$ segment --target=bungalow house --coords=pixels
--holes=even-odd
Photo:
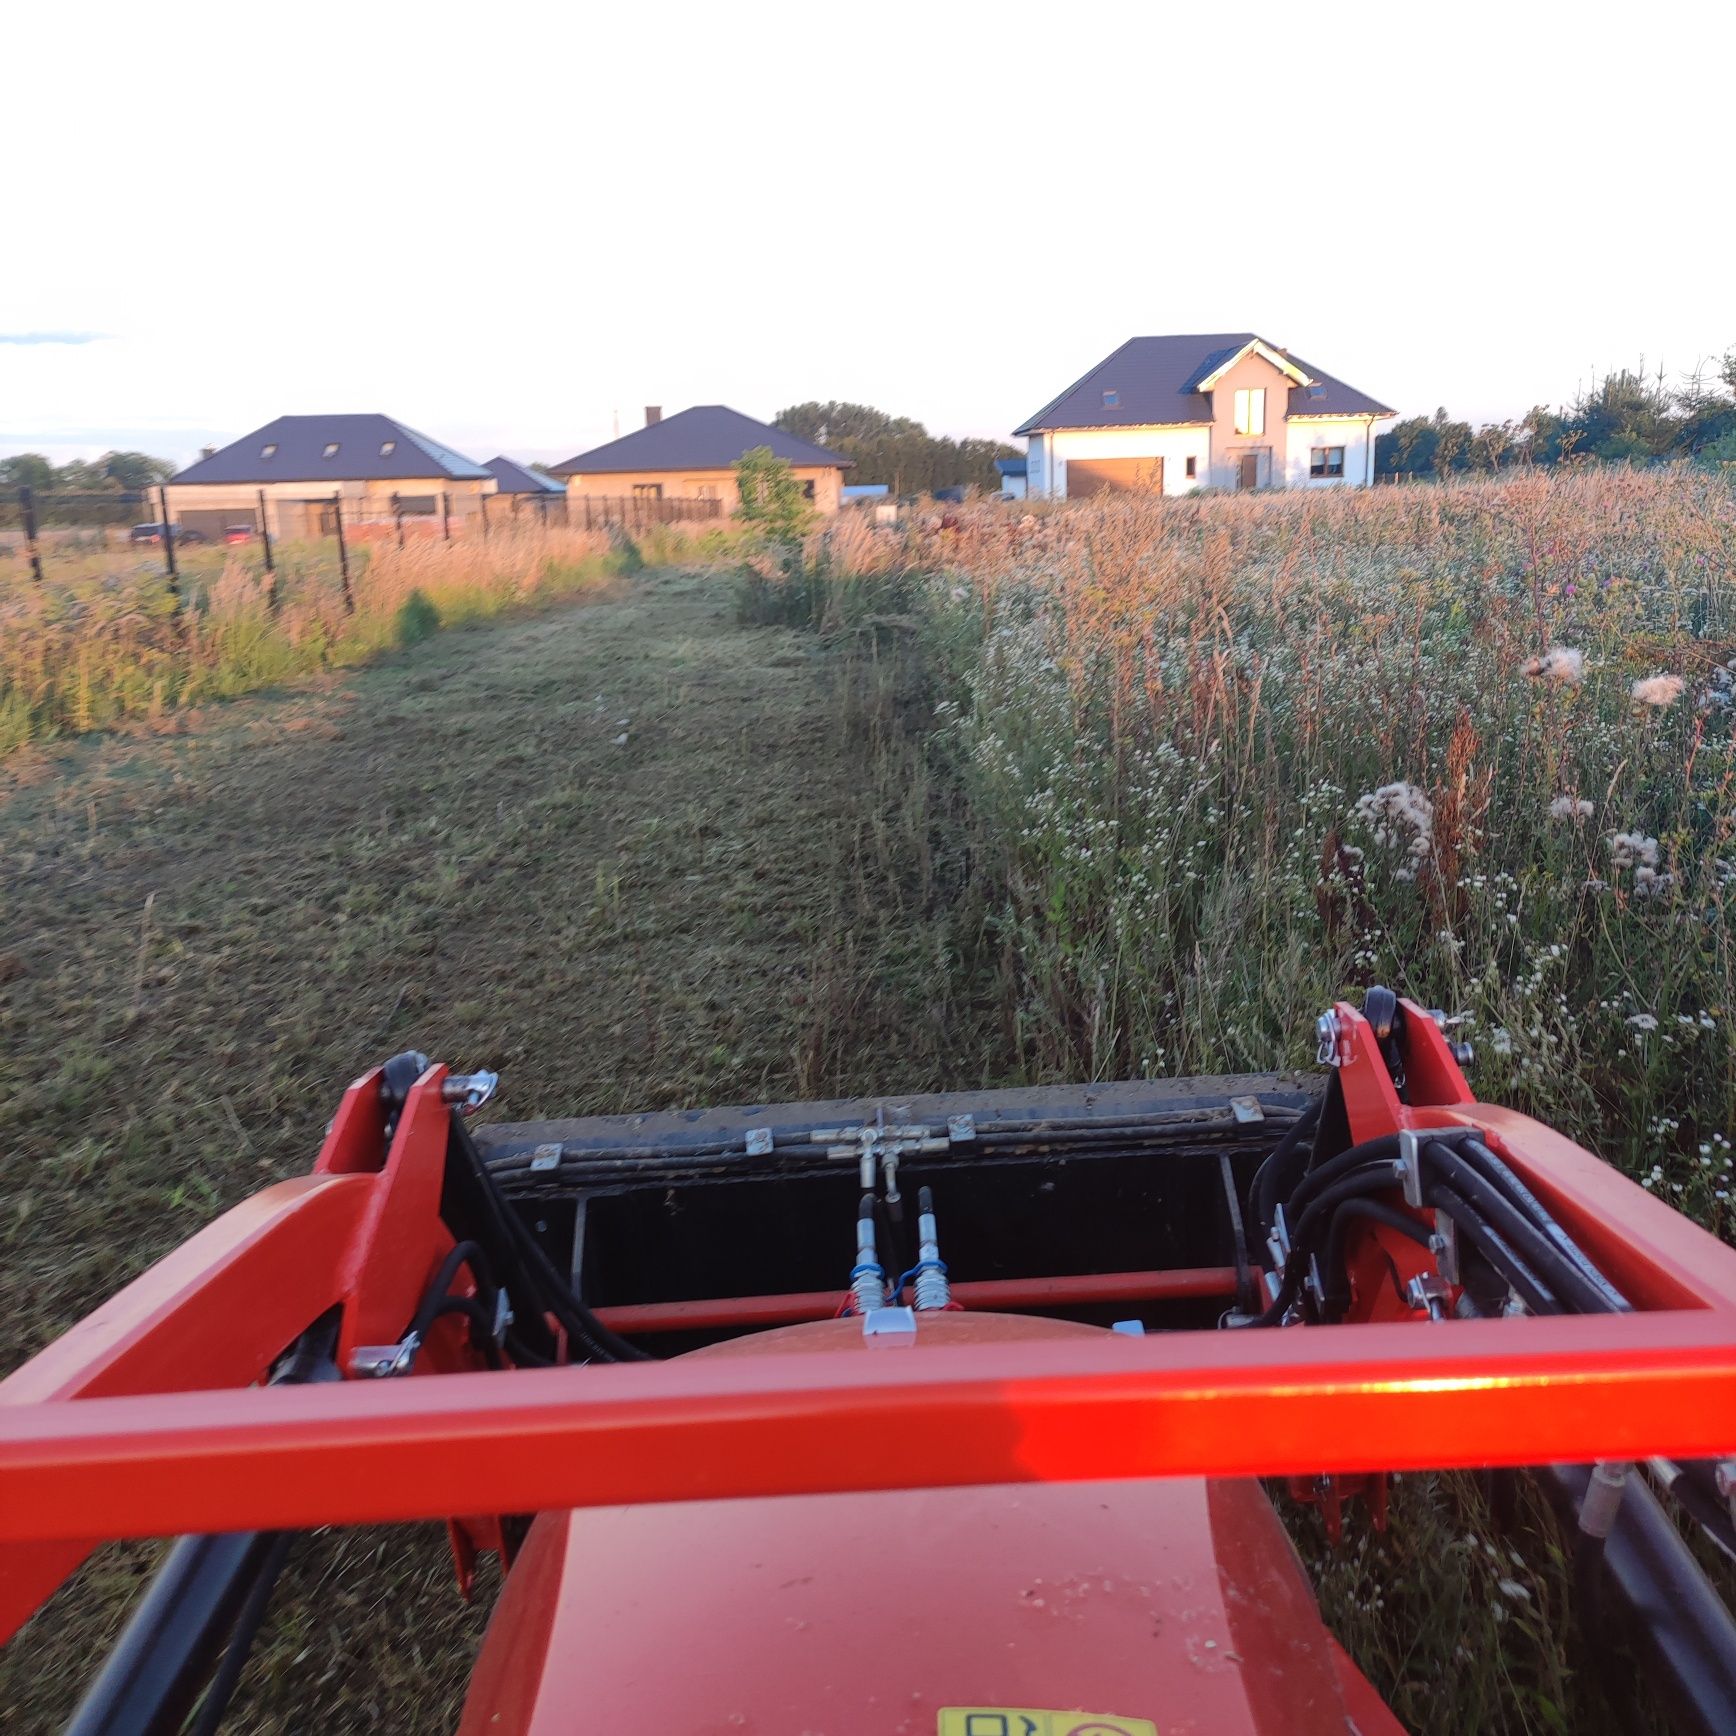
[[[328,533],[332,498],[339,497],[346,524],[391,523],[398,513],[435,519],[444,509],[455,519],[478,512],[481,495],[495,491],[496,480],[488,470],[388,416],[373,414],[282,416],[171,476],[166,487],[173,522],[214,535],[231,525],[245,522],[258,531],[262,497],[269,533],[282,540]]]
[[[566,478],[570,500],[586,496],[631,497],[653,500],[707,499],[720,501],[720,513],[730,515],[740,503],[733,466],[748,451],[762,446],[789,462],[808,499],[825,515],[838,511],[843,474],[853,461],[720,404],[693,407],[664,419],[658,406],[647,407],[645,427],[551,468],[554,475]]]
[[[1033,497],[1078,498],[1106,490],[1139,490],[1178,495],[1208,484],[1217,488],[1324,487],[1369,483],[1373,478],[1375,425],[1397,412],[1250,332],[1222,334],[1133,337],[1015,430],[1028,438],[1028,491]]]
[[[495,498],[500,509],[510,515],[531,515],[544,520],[563,521],[565,514],[566,488],[562,483],[539,471],[498,455],[483,466],[496,480]]]

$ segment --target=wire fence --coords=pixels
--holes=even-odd
[[[43,580],[46,564],[134,545],[160,556],[174,581],[180,553],[210,545],[257,544],[268,572],[275,568],[274,543],[305,540],[368,541],[391,536],[402,546],[411,537],[489,536],[494,531],[529,528],[634,529],[666,524],[717,521],[725,515],[720,498],[663,497],[648,490],[625,495],[568,495],[563,492],[485,494],[450,490],[426,493],[374,492],[293,497],[264,489],[227,491],[222,504],[208,504],[209,496],[169,486],[144,491],[82,492],[20,488],[0,492],[0,561],[22,555],[34,580]]]

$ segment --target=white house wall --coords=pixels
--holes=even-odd
[[[1057,430],[1041,438],[1051,444],[1046,488],[1039,485],[1035,471],[1030,474],[1031,492],[1066,497],[1066,467],[1070,459],[1163,459],[1163,492],[1167,495],[1189,494],[1204,481],[1208,473],[1211,431],[1207,425],[1180,427],[1142,427],[1118,429]],[[1189,479],[1186,474],[1186,458],[1196,459],[1197,478]]]
[[[1361,419],[1311,421],[1292,419],[1287,423],[1284,485],[1292,487],[1314,488],[1365,484],[1371,480],[1369,441],[1374,437],[1374,424]],[[1315,447],[1341,446],[1346,448],[1343,479],[1310,477],[1311,453]]]
[[[1047,484],[1050,464],[1049,450],[1052,436],[1040,432],[1030,436],[1027,443],[1027,493],[1033,497],[1044,497],[1049,491]]]

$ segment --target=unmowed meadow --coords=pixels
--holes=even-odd
[[[328,668],[349,666],[448,626],[481,620],[522,605],[597,592],[643,561],[637,545],[604,532],[558,528],[502,531],[445,542],[428,536],[358,542],[350,551],[352,608],[347,607],[334,543],[289,543],[278,548],[276,577],[264,571],[257,547],[184,550],[178,596],[158,556],[141,560],[138,550],[96,548],[49,560],[44,581],[35,582],[16,552],[0,564],[0,756],[34,740],[152,720]]]
[[[848,518],[809,539],[788,609],[900,666],[934,790],[917,848],[954,859],[953,992],[992,998],[1003,1034],[990,1070],[1009,1083],[1313,1066],[1315,1015],[1378,981],[1463,1018],[1477,1094],[1526,1109],[1584,1143],[1726,1239],[1731,1239],[1734,970],[1729,922],[1736,878],[1732,689],[1736,631],[1736,496],[1723,477],[1687,470],[1606,469],[1366,491],[938,509],[893,533]],[[1569,1551],[1528,1485],[1499,1523],[1482,1479],[1424,1473],[1398,1480],[1385,1536],[1358,1525],[1334,1548],[1310,1509],[1285,1509],[1331,1624],[1410,1729],[1420,1732],[1609,1732],[1662,1728],[1593,1657],[1576,1620]],[[746,587],[760,612],[773,606],[763,575]]]
[[[1735,903],[1736,493],[1717,474],[1597,469],[1451,486],[947,511],[891,535],[846,522],[809,547],[838,615],[852,594],[886,614],[888,584],[920,637],[936,702],[935,748],[964,789],[969,841],[1019,1071],[1033,1080],[1222,1071],[1312,1063],[1316,1013],[1378,981],[1464,1018],[1477,1090],[1557,1124],[1717,1230],[1728,1234],[1736,980],[1728,907]]]

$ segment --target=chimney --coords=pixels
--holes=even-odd
[[[645,409],[645,425],[649,427],[657,424],[661,419],[661,407],[647,405]]]
[[[201,448],[201,459],[208,459],[213,458],[216,454],[217,449],[214,446],[206,445]]]

